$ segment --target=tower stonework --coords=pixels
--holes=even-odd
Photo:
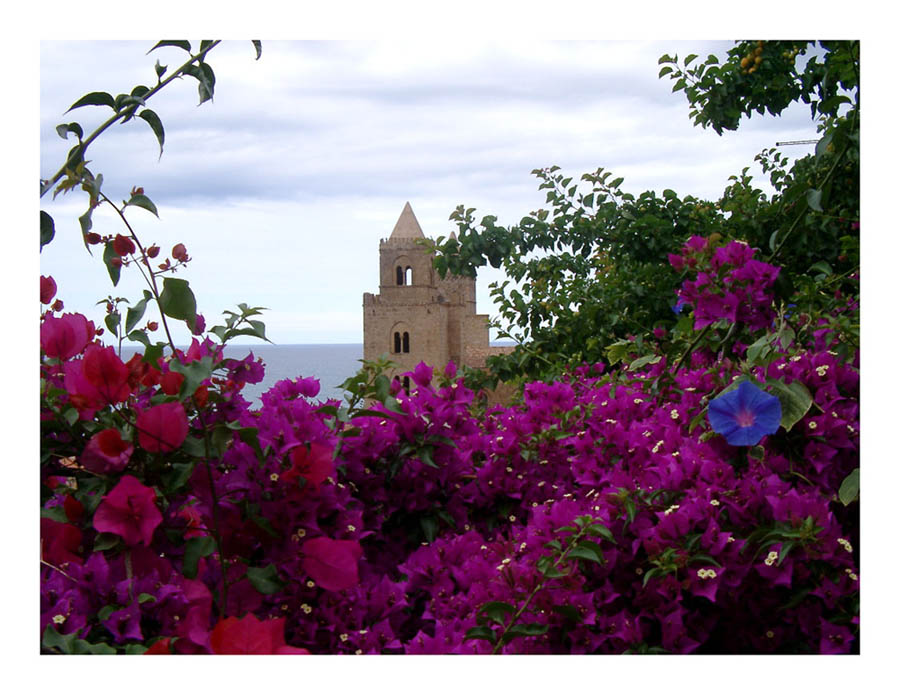
[[[398,365],[397,374],[413,370],[420,361],[441,370],[451,359],[457,366],[484,367],[488,355],[504,348],[490,348],[488,315],[476,313],[475,278],[447,275],[443,280],[433,267],[433,254],[418,242],[426,238],[408,202],[407,202],[389,238],[381,240],[379,247],[379,294],[363,293],[364,324],[364,359],[373,360],[385,356]]]

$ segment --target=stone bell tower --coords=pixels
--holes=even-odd
[[[423,244],[426,236],[407,201],[389,238],[381,240],[379,247],[379,294],[365,293],[363,297],[364,321],[364,359],[371,361],[384,355],[399,366],[398,373],[410,371],[421,361],[441,370],[451,359],[457,365],[481,367],[490,351],[489,342],[488,315],[476,314],[475,278],[448,275],[442,279],[433,267],[433,256]]]

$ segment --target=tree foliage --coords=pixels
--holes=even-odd
[[[679,318],[671,304],[681,276],[667,261],[690,236],[703,236],[720,245],[738,239],[761,251],[766,260],[785,268],[776,287],[776,299],[817,315],[825,315],[836,294],[854,292],[859,258],[859,42],[738,41],[722,62],[714,54],[698,64],[696,54],[683,59],[662,55],[660,76],[674,80],[673,92],[684,91],[694,123],[717,131],[736,130],[741,120],[754,113],[778,116],[793,102],[808,103],[820,137],[815,152],[792,163],[777,149],[764,150],[756,158],[776,192],[771,197],[755,186],[748,167],[733,177],[717,201],[700,200],[669,190],[634,195],[622,190],[623,179],[602,168],[575,181],[555,166],[534,171],[549,207],[526,214],[518,224],[503,228],[491,214],[476,222],[475,209],[459,206],[449,217],[458,225],[458,239],[437,239],[435,265],[440,273],[472,274],[487,264],[504,270],[509,280],[490,286],[500,317],[501,334],[518,341],[513,353],[489,358],[490,381],[527,377],[552,377],[579,363],[599,361],[616,341],[640,341],[654,332],[677,330]]]

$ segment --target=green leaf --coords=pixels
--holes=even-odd
[[[569,550],[568,557],[578,558],[590,561],[601,565],[603,561],[601,556],[594,550],[580,544]]]
[[[131,331],[128,335],[124,336],[129,340],[134,343],[139,343],[145,347],[150,347],[150,339],[144,331]]]
[[[103,260],[107,268],[111,280],[114,286],[118,284],[121,272],[121,265],[113,265],[113,259],[118,259],[120,258],[115,252],[113,248],[113,244],[111,241],[106,243],[103,256]]]
[[[689,54],[684,60],[684,66],[686,67],[694,60],[698,57],[697,54]]]
[[[162,40],[152,47],[148,53],[151,52],[157,48],[168,46],[172,46],[180,48],[190,53],[191,49],[191,45],[189,41],[183,40]]]
[[[748,361],[752,364],[756,364],[760,358],[765,356],[770,350],[770,343],[773,337],[773,336],[767,334],[757,340],[747,348],[746,356]]]
[[[247,570],[247,577],[256,590],[263,594],[268,595],[275,593],[283,589],[286,584],[279,578],[275,565],[270,563],[267,567],[261,568],[249,567]]]
[[[657,364],[661,359],[661,355],[645,355],[634,360],[629,366],[629,370],[636,370],[648,364]]]
[[[812,404],[812,397],[807,388],[800,381],[795,381],[788,385],[781,380],[766,380],[767,390],[778,398],[781,404],[782,412],[781,426],[788,431],[801,419],[806,415]]]
[[[507,643],[517,636],[537,636],[545,634],[549,628],[547,624],[536,623],[523,623],[514,625],[507,630],[503,637],[503,644]]]
[[[438,464],[436,464],[433,458],[433,447],[429,446],[423,446],[419,451],[419,457],[422,462],[426,465],[433,468],[439,468]]]
[[[820,261],[810,266],[809,271],[814,271],[826,275],[833,275],[833,270],[827,262],[823,261]]]
[[[88,105],[100,105],[107,106],[115,110],[115,100],[111,95],[105,92],[91,92],[77,100],[66,112]]]
[[[104,322],[106,326],[110,333],[117,336],[118,334],[118,330],[121,320],[121,315],[117,312],[113,312],[106,315]]]
[[[256,52],[256,60],[260,59],[262,51],[262,46],[260,40],[251,40]]]
[[[821,204],[822,196],[822,191],[817,189],[809,189],[806,193],[806,200],[810,208],[818,212],[824,212]]]
[[[591,535],[600,536],[606,540],[615,544],[615,541],[612,533],[605,525],[594,523],[587,527],[587,532],[591,534]]]
[[[422,531],[427,542],[430,543],[434,541],[438,534],[439,526],[437,519],[432,516],[422,516],[419,520]]]
[[[108,644],[102,643],[93,644],[76,637],[77,631],[64,635],[59,634],[52,625],[48,625],[43,634],[42,639],[42,646],[48,649],[56,649],[65,654],[115,654],[116,650]]]
[[[52,241],[55,235],[55,224],[53,218],[49,214],[42,210],[40,212],[40,249],[41,249]]]
[[[198,79],[198,92],[201,104],[213,98],[215,82],[215,77],[212,69],[207,63],[200,63],[200,64],[186,68],[185,72]]]
[[[505,625],[505,616],[514,614],[516,610],[515,607],[508,603],[497,601],[492,601],[482,605],[478,612],[486,616],[501,625]]]
[[[471,628],[465,633],[464,640],[477,639],[483,639],[488,641],[492,644],[496,644],[497,636],[493,630],[486,626],[477,626]]]
[[[181,386],[179,393],[180,397],[185,398],[193,394],[200,385],[204,381],[212,376],[213,368],[213,356],[207,355],[201,359],[192,361],[187,364],[183,364],[177,359],[172,359],[169,364],[171,370],[182,374],[185,378]]]
[[[670,66],[665,66],[659,71],[658,78],[661,78],[667,74],[671,73],[674,69]]]
[[[138,117],[146,121],[150,126],[157,138],[160,148],[160,157],[162,156],[165,137],[164,129],[161,121],[156,113],[149,109],[144,109],[140,114],[139,112]]]
[[[127,206],[136,206],[147,210],[156,216],[159,217],[157,209],[154,203],[144,194],[135,194],[124,204]]]
[[[156,343],[151,345],[147,345],[143,357],[142,362],[153,365],[154,367],[158,367],[158,360],[162,357],[164,348],[166,347],[166,343]]]
[[[61,124],[56,127],[56,131],[61,138],[65,140],[70,132],[75,134],[80,142],[83,137],[83,131],[81,127],[77,122],[66,124]]]
[[[91,246],[88,242],[87,235],[92,227],[92,216],[93,208],[89,206],[88,210],[80,217],[78,217],[82,232],[84,246],[91,256],[92,254]]]
[[[194,463],[174,463],[167,464],[161,475],[162,486],[165,492],[169,494],[175,493],[187,483],[194,469]]]
[[[377,400],[383,403],[390,394],[390,380],[385,374],[380,374],[375,378],[374,385]]]
[[[164,314],[174,319],[185,320],[194,323],[196,316],[196,301],[187,281],[182,279],[167,277],[163,280],[164,286],[159,301],[160,306]]]
[[[199,558],[211,555],[216,550],[215,540],[210,536],[204,536],[200,537],[195,537],[187,540],[185,546],[183,566],[183,575],[189,579],[193,579],[197,577]]]
[[[840,501],[846,506],[859,499],[859,468],[856,468],[843,480],[840,486],[838,494]]]
[[[144,298],[136,303],[133,307],[128,308],[126,315],[125,330],[126,334],[130,334],[144,315],[148,300],[152,299],[152,294],[148,291],[144,289]]]
[[[826,154],[828,147],[831,143],[835,132],[832,130],[826,133],[818,142],[815,149],[815,158],[820,158]]]

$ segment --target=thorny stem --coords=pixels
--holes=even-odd
[[[191,400],[200,423],[204,440],[205,462],[212,500],[213,525],[212,534],[215,540],[222,576],[222,600],[219,608],[220,618],[224,618],[226,608],[228,585],[226,569],[227,565],[224,554],[219,522],[219,503],[212,472],[209,432],[201,411],[192,395]],[[131,237],[134,241],[141,253],[143,261],[148,264],[149,278],[140,267],[140,263],[137,264],[140,271],[147,281],[158,306],[161,318],[169,343],[174,355],[176,349],[170,333],[160,301],[160,295],[155,280],[155,274],[149,266],[146,253],[137,235],[126,219],[123,212],[105,195],[101,193],[102,199],[115,209],[129,231]]]
[[[525,611],[536,594],[545,587],[549,580],[543,580],[533,589],[522,605],[507,624],[504,627],[503,633],[499,637],[491,653],[496,655],[503,645],[504,637]],[[570,537],[568,547],[557,559],[552,566],[554,570],[565,560],[567,555],[577,542],[585,533],[587,527],[582,527],[575,536]]]
[[[699,333],[679,359],[672,372],[673,377],[679,370],[685,360],[692,352],[701,339],[705,336],[709,329],[711,324],[704,327],[702,331]]]
[[[89,145],[101,134],[117,121],[122,118],[132,115],[137,108],[136,104],[129,104],[119,110],[102,124],[84,140],[80,142],[74,156],[80,156],[82,161]],[[201,61],[217,45],[222,41],[216,40],[186,62],[167,78],[159,83],[142,97],[144,103],[173,80],[182,77],[183,71],[196,61]],[[69,166],[73,161],[73,157],[68,157],[65,163],[52,178],[42,182],[40,197],[43,197],[64,174]]]
[[[174,354],[176,349],[166,320],[166,316],[160,302],[160,294],[155,279],[155,275],[149,265],[149,261],[145,251],[138,237],[122,212],[105,194],[101,193],[102,200],[109,204],[117,213],[129,231],[131,237],[134,241],[140,251],[144,261],[148,265],[149,275],[145,274],[139,263],[137,265],[139,270],[149,285],[159,309],[161,320],[168,339],[169,344]]]

